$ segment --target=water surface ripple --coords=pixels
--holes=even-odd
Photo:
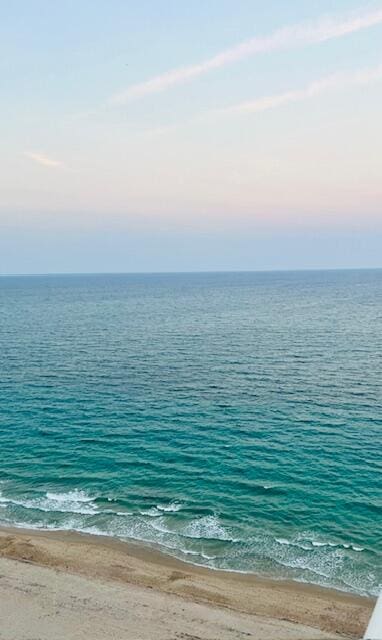
[[[257,273],[0,277],[0,524],[52,529],[69,529],[144,541],[186,560],[213,567],[296,579],[363,593],[376,593],[382,578],[382,460],[382,271]]]

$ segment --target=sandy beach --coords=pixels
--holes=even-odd
[[[0,535],[0,640],[31,640],[124,639],[141,640],[158,639],[201,640],[250,638],[265,639],[361,637],[373,608],[373,600],[339,592],[296,583],[272,581],[250,575],[215,571],[186,564],[145,547],[109,539],[64,532],[41,532],[2,528]]]

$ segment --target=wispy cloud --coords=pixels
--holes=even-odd
[[[51,168],[63,168],[64,164],[62,162],[55,159],[51,158],[46,155],[42,153],[31,152],[29,151],[23,151],[23,155],[31,160],[36,163],[43,166]]]
[[[333,74],[312,82],[303,88],[290,90],[282,93],[263,97],[250,101],[243,102],[229,107],[209,112],[209,115],[213,114],[230,114],[250,112],[254,113],[276,108],[286,104],[303,100],[331,90],[337,90],[348,86],[365,85],[371,84],[382,79],[382,64],[375,67],[349,72]]]
[[[207,121],[211,122],[211,119],[215,121],[217,117],[231,115],[249,113],[256,113],[274,109],[288,104],[305,100],[326,92],[340,90],[345,87],[368,85],[382,80],[382,64],[373,67],[361,69],[354,71],[338,73],[332,74],[311,82],[302,88],[296,89],[291,89],[282,93],[265,96],[248,101],[242,102],[229,106],[207,111],[184,122],[176,124],[149,129],[143,132],[146,135],[158,135],[170,133],[174,130],[197,124],[201,124]]]
[[[221,52],[214,56],[205,60],[200,63],[170,70],[141,83],[134,84],[125,90],[115,94],[109,99],[109,104],[116,105],[122,105],[132,100],[163,91],[171,87],[185,82],[214,70],[255,55],[268,52],[298,47],[310,44],[314,44],[341,37],[382,23],[382,8],[373,11],[348,14],[339,18],[327,17],[315,23],[306,23],[285,27],[277,30],[265,37],[257,37]]]

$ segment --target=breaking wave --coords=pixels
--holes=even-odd
[[[22,499],[16,498],[6,498],[0,495],[0,503],[5,504],[9,504],[23,507],[26,509],[32,509],[47,512],[76,513],[87,515],[95,514],[98,510],[91,497],[84,491],[76,489],[72,491],[61,493],[46,492],[45,496],[33,498],[26,498]]]
[[[48,491],[40,495],[26,496],[5,495],[0,492],[0,520],[3,525],[52,530],[70,530],[96,535],[114,537],[124,540],[135,540],[154,545],[166,552],[186,561],[216,569],[234,571],[260,573],[340,588],[361,593],[376,594],[378,579],[363,553],[368,553],[363,547],[351,541],[332,540],[307,531],[301,532],[290,538],[263,533],[249,534],[237,526],[231,527],[217,515],[189,515],[190,508],[177,501],[165,503],[156,502],[146,509],[122,510],[118,501],[93,495],[79,488],[64,492]],[[111,505],[107,509],[101,505]]]

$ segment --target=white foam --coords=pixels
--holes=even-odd
[[[295,539],[291,540],[284,538],[275,538],[275,541],[280,544],[300,548],[308,551],[314,548],[329,547],[335,549],[351,549],[357,552],[361,552],[365,548],[351,543],[338,543],[331,541],[327,541],[319,540],[315,539],[312,535],[308,534],[299,534]]]
[[[83,503],[93,502],[93,498],[89,496],[86,492],[82,490],[74,489],[75,490],[64,493],[60,493],[48,492],[47,491],[46,496],[48,499],[57,501],[59,503],[66,503],[69,501],[73,501]]]
[[[161,511],[156,507],[152,507],[146,510],[139,511],[140,515],[154,517],[159,517],[163,515]]]
[[[205,517],[198,518],[190,522],[180,533],[185,537],[201,539],[212,539],[235,542],[238,541],[230,536],[229,532],[220,524],[218,518],[215,516],[203,516]]]
[[[334,542],[329,540],[317,540],[314,536],[307,534],[306,536],[302,535],[301,538],[304,539],[304,536],[308,542],[314,547],[327,547],[336,548],[351,549],[357,552],[360,552],[364,550],[364,547],[351,543]]]
[[[146,543],[158,545],[164,550],[194,564],[208,564],[212,569],[244,573],[250,572],[251,568],[245,570],[233,569],[224,562],[225,555],[221,556],[207,555],[202,548],[197,550],[188,548],[188,544],[184,545],[176,532],[163,529],[163,536],[159,533],[162,525],[166,520],[166,515],[161,519],[146,520],[133,516],[131,521],[121,521],[123,526],[119,527],[115,519],[111,528],[86,525],[86,521],[77,514],[73,514],[60,523],[34,522],[18,522],[1,519],[1,524],[15,527],[45,530],[68,530],[100,536],[115,537],[124,540],[139,540]],[[335,586],[350,591],[377,596],[378,588],[371,584],[368,588],[358,580],[356,575],[340,575],[336,577],[333,573],[332,561],[341,563],[341,558],[337,555],[340,550],[334,549],[332,560],[327,554],[323,555],[319,548],[311,546],[308,550],[312,555],[288,551],[287,545],[297,546],[295,542],[283,538],[273,539],[273,544],[286,545],[277,552],[270,539],[266,536],[256,539],[256,547],[261,553],[264,543],[269,553],[267,557],[282,566],[300,572],[292,579],[303,582],[312,582],[326,586]],[[215,516],[208,516],[210,532],[216,534],[216,524],[222,528]],[[218,558],[225,563],[217,567],[213,561]],[[203,521],[206,528],[206,517],[197,519]],[[375,582],[373,575],[369,578]],[[191,524],[195,526],[195,519]],[[169,532],[174,535],[168,537]],[[156,536],[153,529],[157,531]],[[223,530],[227,536],[227,531]]]
[[[291,543],[287,539],[279,538],[274,539],[280,544],[285,545],[290,545]]]
[[[183,505],[182,504],[177,502],[172,502],[174,503],[166,504],[159,504],[155,507],[159,510],[165,512],[169,512],[173,513],[177,512],[181,509]]]
[[[22,499],[0,498],[3,503],[11,504],[28,509],[33,509],[48,512],[77,513],[87,515],[98,513],[97,507],[93,502],[93,498],[83,491],[76,489],[65,493],[59,493],[47,492],[45,496],[27,499]]]
[[[214,560],[218,558],[218,556],[214,555],[215,556],[210,556],[204,553],[205,552],[200,552],[201,557],[202,557],[207,560]]]
[[[309,545],[289,540],[282,538],[275,538],[275,541],[280,544],[283,545],[289,546],[296,547],[306,550],[310,550],[311,547]]]

